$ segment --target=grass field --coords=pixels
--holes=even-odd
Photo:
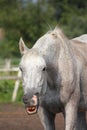
[[[8,102],[11,102],[12,98],[12,96],[15,84],[15,80],[0,80],[0,103],[6,102],[4,103]],[[20,83],[19,89],[17,95],[16,102],[21,102],[23,94],[22,83]],[[10,58],[11,62],[11,67],[18,67],[19,65],[20,59],[13,59],[15,58],[11,59]],[[16,76],[17,74],[17,72],[0,72],[0,76],[10,76],[8,75],[12,76]],[[4,68],[6,63],[5,62],[9,60],[7,60],[0,59],[0,68]]]
[[[5,102],[11,102],[12,98],[13,91],[14,89],[15,81],[9,80],[10,81],[5,80],[1,80],[3,81],[0,81],[0,103]],[[20,83],[19,89],[17,95],[17,97],[15,102],[21,102],[22,100],[23,92],[22,87],[22,83]]]

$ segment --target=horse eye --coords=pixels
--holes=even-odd
[[[42,71],[45,71],[46,70],[45,66]]]

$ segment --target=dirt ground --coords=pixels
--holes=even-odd
[[[40,120],[37,114],[31,116],[27,115],[26,111],[25,110],[24,105],[14,104],[8,103],[10,104],[0,104],[0,130],[44,130],[42,124],[41,125]],[[56,126],[56,130],[64,130],[64,120],[62,114],[57,114],[55,122]]]
[[[37,114],[31,116],[27,115],[27,112],[26,114],[25,109],[23,105],[13,104],[0,104],[0,130],[43,130],[43,126],[41,125],[40,120]],[[64,122],[62,114],[58,114],[55,121],[56,126],[56,130],[63,130],[64,128]]]

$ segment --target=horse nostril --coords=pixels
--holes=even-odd
[[[23,96],[23,101],[26,105],[28,102],[28,98],[25,96]]]
[[[37,91],[34,95],[38,96],[39,94]]]

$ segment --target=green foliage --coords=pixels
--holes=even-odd
[[[5,40],[0,43],[0,48],[3,48],[5,51],[4,55],[1,50],[0,55],[1,53],[2,57],[19,57],[19,51],[18,46],[19,38],[22,37],[23,37],[27,44],[29,44],[30,45],[27,45],[31,47],[38,38],[48,30],[48,24],[52,24],[52,26],[55,22],[52,20],[54,13],[54,8],[51,6],[50,6],[44,2],[43,1],[41,2],[38,1],[36,4],[31,2],[27,3],[27,6],[24,7],[21,3],[16,0],[17,1],[11,0],[11,4],[6,4],[7,2],[7,0],[2,0],[0,3],[1,4],[0,6],[4,5],[4,8],[1,8],[0,11],[0,26],[5,29],[5,33],[6,37]]]
[[[49,24],[51,27],[55,27],[57,25],[58,25],[63,28],[63,29],[65,32],[70,38],[75,37],[81,34],[86,33],[87,33],[87,13],[86,15],[87,9],[87,0],[82,1],[80,0],[38,0],[35,2],[32,1],[34,0],[26,0],[26,2],[25,4],[25,0],[0,0],[0,27],[5,29],[5,39],[2,41],[0,41],[0,56],[3,58],[10,57],[8,58],[16,57],[20,57],[18,44],[20,37],[24,37],[23,38],[26,43],[28,47],[32,47],[36,40],[47,31],[49,30]],[[4,49],[4,54],[3,52]]]
[[[9,81],[5,80],[7,81],[2,80],[4,81],[0,81],[0,103],[1,103],[5,102],[3,103],[7,102],[11,102],[12,100],[12,95],[14,88],[15,82],[10,80]],[[20,83],[19,89],[17,95],[16,102],[21,102],[22,101],[23,91],[22,86]]]
[[[12,96],[15,85],[15,81],[17,80],[0,80],[0,103],[7,102],[11,102],[12,100]],[[19,102],[17,103],[22,102],[23,91],[22,87],[22,83],[20,80],[20,85],[19,86],[17,95],[15,103],[16,102]],[[12,72],[14,71],[8,72],[6,72],[0,71],[0,77],[3,76],[1,77],[7,76],[5,77],[12,76],[17,76],[18,72]],[[11,59],[11,67],[15,67],[19,65],[20,59],[13,58],[15,59]],[[7,59],[6,61],[2,59],[0,59],[0,68],[4,68],[2,67],[6,65],[4,64],[9,60]]]
[[[86,25],[87,21],[87,14],[86,13],[87,9],[81,8],[83,7],[79,8],[75,5],[75,7],[73,4],[73,6],[69,4],[67,4],[62,8],[66,11],[63,12],[61,17],[62,17],[60,20],[60,24],[67,35],[68,36],[72,38],[78,36],[82,34],[87,33],[87,23]]]
[[[17,103],[24,101],[22,100],[23,94],[23,92],[22,83],[21,83],[19,88],[16,100],[16,102],[19,102]]]

